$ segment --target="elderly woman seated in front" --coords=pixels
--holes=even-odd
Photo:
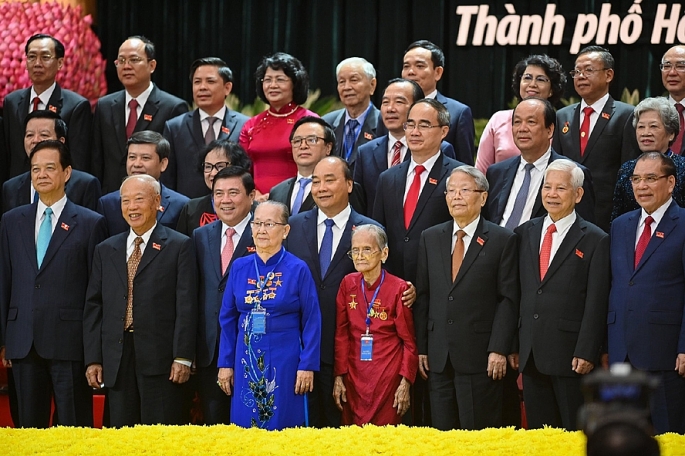
[[[402,304],[402,293],[408,288],[405,281],[384,271],[381,265],[388,257],[387,236],[383,229],[375,225],[361,225],[354,230],[349,254],[358,272],[347,275],[341,283],[337,298],[337,310],[334,372],[336,376],[333,393],[337,406],[342,412],[342,425],[360,425],[368,423],[377,425],[398,424],[410,406],[410,386],[414,381],[418,366],[418,358],[412,314],[411,310]]]

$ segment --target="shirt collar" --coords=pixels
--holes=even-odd
[[[227,109],[225,105],[221,108],[221,109],[211,116],[220,119],[222,124]],[[207,112],[203,110],[198,108],[198,111],[200,115],[200,121],[203,121],[210,116]]]
[[[430,172],[440,156],[442,155],[439,151],[438,153],[433,156],[427,160],[423,163],[422,164],[425,168],[428,173],[430,173]],[[413,156],[410,161],[409,169],[409,173],[413,172],[416,167],[418,164],[414,161]]]
[[[232,227],[240,237],[241,237],[251,218],[252,215],[249,211],[243,220],[242,220],[236,225]],[[226,223],[222,222],[222,236],[225,236],[226,230],[230,227]]]
[[[360,123],[358,124],[363,125],[365,121],[367,115],[371,108],[371,104],[369,101],[369,106],[356,118],[355,119]],[[349,114],[349,113],[346,108],[345,111],[345,125],[346,125],[348,121],[352,119],[352,118]]]
[[[428,98],[435,99],[436,97],[438,92],[436,88],[435,90],[428,94],[424,96],[424,98]]]
[[[35,87],[33,86],[31,87],[30,102],[37,96],[45,106],[45,109],[49,109],[49,105],[48,103],[56,87],[56,81],[51,86],[39,95],[35,91]]]
[[[143,244],[146,246],[148,243],[152,233],[155,229],[158,223],[155,223],[153,227],[144,233],[140,236],[143,240]],[[134,245],[135,238],[139,236],[134,232],[132,228],[129,229],[129,234],[127,238],[127,247],[130,247]]]
[[[64,196],[50,206],[56,219],[59,219],[67,201],[66,193]],[[39,197],[37,204],[37,216],[38,218],[42,217],[43,213],[47,207]]]
[[[551,157],[551,146],[542,156],[532,163],[533,165],[538,171],[543,172],[547,168],[549,161]],[[519,172],[525,170],[525,165],[529,163],[521,157],[519,168]]]
[[[347,222],[351,214],[351,208],[349,203],[346,208],[333,217],[331,218],[334,222],[335,226],[342,230],[344,229]],[[322,224],[328,218],[319,208],[317,220],[317,225]]]
[[[581,106],[581,110],[588,106],[592,107],[595,113],[601,113],[603,110],[605,105],[608,100],[609,96],[609,93],[606,94],[591,105],[588,105],[582,98],[580,108]]]
[[[150,95],[155,85],[151,82],[147,89],[140,94],[140,95],[135,98],[139,106],[143,107]],[[129,102],[134,98],[125,90],[125,101],[127,107]]]
[[[461,228],[458,225],[456,221],[453,221],[453,231],[452,235],[455,236],[458,230],[464,231],[468,237],[473,238],[474,235],[480,220],[481,216],[480,215],[465,227]]]
[[[651,215],[655,222],[652,227],[656,227],[665,214],[665,213],[670,206],[672,202],[672,198],[669,198],[664,204],[657,209],[651,214],[648,214],[644,209],[641,209],[641,214],[638,226],[642,226],[646,218]]]
[[[545,216],[542,228],[543,236],[549,226],[554,223],[556,228],[556,232],[560,235],[564,235],[570,228],[576,220],[577,216],[574,209],[571,213],[556,222],[553,222],[549,215]]]

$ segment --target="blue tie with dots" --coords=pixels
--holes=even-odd
[[[334,221],[331,219],[326,219],[324,223],[326,226],[320,249],[319,254],[321,273],[321,278],[325,277],[327,270],[330,265],[332,256],[333,238],[332,226],[334,225]]]

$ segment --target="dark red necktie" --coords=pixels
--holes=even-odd
[[[391,167],[394,166],[398,165],[400,162],[400,154],[402,145],[401,141],[396,141],[396,142],[393,147],[393,154],[391,163]]]
[[[33,111],[37,111],[39,109],[39,105],[41,101],[39,97],[36,97],[32,100],[33,104]]]
[[[584,154],[590,134],[590,119],[591,115],[594,111],[592,107],[588,106],[583,109],[584,115],[584,119],[581,126],[580,131],[580,152],[581,158]]]
[[[130,138],[134,131],[137,121],[137,111],[138,103],[135,99],[131,99],[128,105],[130,111],[128,119],[126,126],[126,139]]]
[[[421,174],[425,171],[425,167],[422,165],[417,165],[414,170],[416,174],[407,194],[404,207],[404,214],[405,228],[408,229],[412,218],[416,208],[419,197],[421,186]]]
[[[636,269],[642,257],[651,238],[651,229],[650,225],[654,222],[653,217],[649,216],[645,220],[645,226],[643,231],[638,241],[635,251],[635,257],[634,266]]]
[[[671,150],[676,154],[680,154],[682,149],[683,140],[683,136],[685,129],[685,120],[683,116],[683,111],[685,111],[685,107],[680,103],[676,103],[675,107],[678,112],[679,120],[680,130],[674,142],[671,147]]]
[[[540,280],[544,279],[550,264],[551,256],[552,243],[553,239],[552,235],[556,232],[556,228],[555,224],[552,224],[547,228],[540,252],[539,262],[540,270]]]

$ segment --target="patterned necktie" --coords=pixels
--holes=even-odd
[[[127,262],[128,276],[128,291],[126,312],[124,330],[132,328],[133,322],[133,284],[137,269],[141,260],[142,254],[140,247],[143,241],[142,237],[138,236],[134,241],[135,245],[132,253]]]
[[[401,141],[396,141],[393,147],[393,154],[391,163],[391,167],[394,166],[398,165],[400,162],[400,157],[402,145]]]
[[[39,110],[39,105],[41,102],[41,101],[39,97],[36,97],[32,100],[33,106],[32,112],[35,111]]]
[[[233,254],[234,252],[234,246],[233,237],[236,232],[234,228],[229,227],[226,231],[226,242],[223,249],[221,253],[221,258],[222,274],[225,275]]]
[[[37,262],[38,268],[40,268],[48,248],[52,233],[52,217],[53,211],[51,208],[47,207],[44,212],[44,218],[39,228],[38,236],[36,242]]]
[[[427,169],[422,165],[417,165],[414,170],[415,175],[406,197],[404,208],[404,217],[405,227],[407,230],[409,226],[417,205],[421,188],[421,174]]]
[[[550,264],[553,235],[557,230],[555,225],[553,222],[547,229],[542,245],[540,252],[539,262],[540,270],[540,276],[541,280],[544,279]]]
[[[356,139],[356,129],[360,123],[356,119],[351,119],[347,122],[346,127],[347,131],[345,133],[344,138],[345,156],[345,160],[349,161]]]
[[[452,256],[452,281],[455,281],[462,263],[463,261],[465,247],[463,239],[466,234],[464,230],[458,230],[456,234],[457,238],[455,244]]]
[[[580,153],[581,157],[584,156],[585,151],[590,134],[590,120],[591,116],[594,111],[592,107],[588,106],[583,109],[584,115],[584,119],[581,126],[580,131]]]
[[[128,105],[130,110],[128,120],[126,126],[126,139],[130,138],[134,131],[137,121],[137,108],[139,105],[135,99],[131,99]]]
[[[531,171],[534,167],[534,164],[527,163],[525,166],[525,173],[523,182],[515,199],[514,206],[510,215],[505,225],[506,228],[513,231],[520,223],[521,219],[527,200],[529,192],[531,179]]]
[[[321,274],[322,279],[325,277],[327,270],[330,265],[333,251],[333,237],[332,226],[334,225],[334,221],[331,219],[326,219],[324,222],[326,226],[324,236],[323,236],[320,248],[319,255]]]
[[[651,225],[654,220],[650,215],[645,220],[645,224],[644,229],[638,241],[635,251],[634,268],[638,268],[637,267],[642,257],[651,238]]]
[[[674,142],[671,147],[672,151],[676,154],[680,154],[682,150],[683,140],[683,136],[685,129],[685,120],[683,116],[683,111],[685,111],[685,107],[680,103],[676,103],[675,107],[678,112],[680,128],[679,132]]]
[[[208,144],[216,139],[215,131],[213,126],[214,124],[218,119],[219,118],[211,116],[206,118],[207,121],[209,126],[205,134],[204,138],[205,144]]]
[[[304,198],[304,194],[306,190],[307,185],[311,184],[312,179],[304,177],[299,179],[299,188],[294,201],[292,208],[291,215],[295,215],[300,211]]]

